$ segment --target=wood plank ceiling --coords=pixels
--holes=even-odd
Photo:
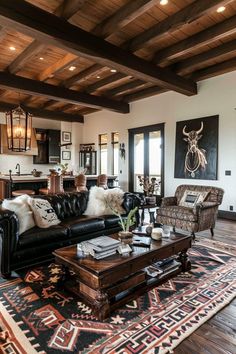
[[[129,113],[129,102],[170,90],[189,95],[197,94],[196,82],[227,72],[236,70],[236,0],[168,0],[164,7],[159,0],[49,0],[0,0],[0,110],[5,110],[20,102],[34,114],[53,119],[83,122],[83,116],[103,108],[122,113]],[[217,11],[219,7],[226,7],[222,13]]]

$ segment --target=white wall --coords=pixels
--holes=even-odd
[[[61,160],[62,163],[69,162],[69,169],[74,169],[78,168],[79,164],[79,144],[81,143],[82,137],[81,127],[84,126],[80,123],[71,123],[45,119],[33,117],[33,127],[36,128],[53,129],[57,129],[63,131],[67,131],[71,132],[72,136],[72,146],[67,150],[65,148],[61,148],[61,151],[65,150],[66,151],[71,151],[71,160],[69,161]],[[21,173],[29,173],[35,168],[41,171],[45,174],[49,173],[49,169],[54,165],[47,165],[49,164],[41,165],[33,164],[33,156],[16,155],[12,155],[0,154],[0,173],[8,173],[10,168],[15,173],[15,167],[17,163],[20,163],[21,169]],[[0,124],[5,124],[5,114],[0,112]]]
[[[231,204],[236,211],[236,185],[235,181],[236,171],[236,113],[235,109],[236,105],[236,71],[218,77],[203,81],[198,84],[199,93],[195,96],[189,97],[173,92],[166,93],[138,101],[131,104],[131,113],[127,114],[120,114],[107,111],[103,111],[86,116],[83,132],[83,143],[98,142],[98,134],[107,133],[118,131],[120,134],[120,142],[125,142],[126,150],[126,161],[120,160],[120,170],[122,171],[119,176],[120,185],[127,191],[128,185],[128,129],[130,128],[165,122],[165,195],[172,195],[179,184],[185,183],[209,185],[219,186],[225,189],[225,194],[221,210],[228,210]],[[202,117],[219,114],[219,146],[218,169],[218,180],[214,181],[181,179],[174,179],[174,172],[175,138],[176,121]],[[231,176],[225,176],[225,170],[232,170]]]

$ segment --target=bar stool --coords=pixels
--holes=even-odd
[[[31,196],[35,195],[35,191],[34,190],[30,190],[24,189],[26,190],[16,190],[11,192],[13,193],[11,193],[13,197],[21,196],[22,195],[26,194],[30,196]]]
[[[15,197],[20,196],[26,194],[31,196],[35,195],[35,191],[30,189],[28,189],[16,190],[12,191],[13,180],[12,179],[12,172],[13,171],[9,170],[10,184],[10,195],[11,197]]]
[[[85,175],[83,174],[79,174],[79,175],[75,177],[75,184],[76,190],[77,192],[88,191],[87,187],[86,186],[87,179]]]
[[[100,174],[97,179],[97,186],[100,187],[105,188],[103,189],[108,189],[108,184],[107,186],[108,179],[106,174]]]
[[[47,188],[43,188],[39,189],[39,194],[45,194],[43,195],[51,194],[64,193],[63,184],[63,179],[62,175],[52,175],[48,176],[48,182],[47,180],[48,185]]]

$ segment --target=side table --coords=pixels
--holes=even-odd
[[[145,210],[148,210],[149,214],[149,222],[154,224],[156,222],[155,217],[155,213],[158,208],[157,204],[144,204],[139,206],[139,209],[141,212],[139,223],[139,225],[143,226],[144,221],[145,217]]]

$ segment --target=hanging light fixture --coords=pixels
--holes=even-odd
[[[13,151],[18,152],[26,151],[31,149],[31,145],[32,123],[32,114],[23,110],[20,105],[18,107],[6,113],[7,136],[8,145],[8,149]]]

